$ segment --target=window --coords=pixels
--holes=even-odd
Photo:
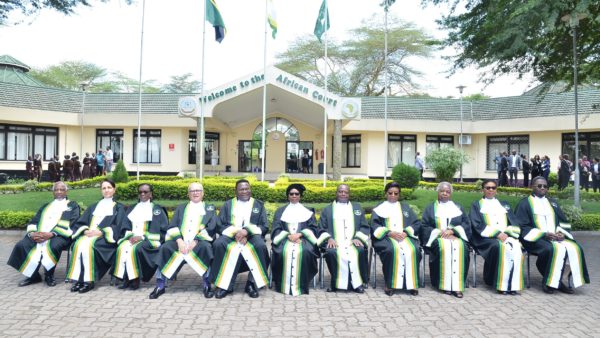
[[[598,132],[591,132],[579,133],[579,157],[587,156],[590,161],[594,158],[600,157],[600,131]],[[562,142],[561,153],[569,155],[571,160],[574,161],[575,157],[575,137],[574,133],[562,133]]]
[[[0,160],[27,160],[27,156],[32,156],[36,154],[40,154],[44,160],[51,160],[54,156],[58,154],[58,129],[46,127],[33,127],[14,125],[0,125]]]
[[[342,135],[342,162],[341,166],[346,168],[361,167],[361,135]]]
[[[284,118],[276,117],[266,119],[266,125],[265,132],[267,135],[272,132],[278,132],[282,133],[285,137],[285,141],[300,141],[299,133],[296,127],[288,120]],[[253,140],[262,140],[262,122],[256,128],[253,135]]]
[[[110,146],[113,153],[113,159],[114,163],[118,162],[122,157],[123,141],[123,137],[124,133],[123,129],[96,129],[96,149],[91,152],[95,152],[100,149],[104,150]]]
[[[204,160],[204,164],[211,165],[211,160],[213,156],[217,156],[216,159],[216,165],[220,164],[220,159],[219,144],[220,134],[212,132],[205,132],[204,145],[205,153]],[[188,140],[188,164],[195,164],[196,162],[197,133],[195,130],[190,130]]]
[[[416,135],[388,135],[388,167],[391,168],[400,163],[404,163],[408,165],[414,166],[415,162],[416,150]]]
[[[160,163],[161,137],[161,130],[149,129],[142,129],[139,147],[140,155],[140,163]],[[137,146],[138,130],[134,129],[133,163],[137,163]]]
[[[529,156],[529,135],[512,135],[510,136],[489,136],[487,139],[487,151],[486,170],[496,170],[496,164],[495,159],[500,153],[505,151],[510,154],[515,149],[519,155],[524,154]]]
[[[432,151],[445,148],[452,147],[453,147],[454,143],[454,136],[445,136],[431,135],[427,135],[426,138],[426,153],[430,153]]]

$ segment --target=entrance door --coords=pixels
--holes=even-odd
[[[288,141],[286,144],[286,173],[313,173],[313,142],[309,141]]]
[[[240,140],[238,147],[238,172],[262,172],[262,160],[260,154],[261,140],[255,141]]]

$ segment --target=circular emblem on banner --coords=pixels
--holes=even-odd
[[[280,135],[281,136],[279,132],[272,132],[270,133],[272,138],[272,139],[276,141],[280,139]]]
[[[348,119],[353,119],[357,117],[359,113],[360,108],[357,102],[353,100],[347,100],[343,102],[343,103],[341,111],[343,116]]]
[[[179,110],[180,114],[187,116],[191,116],[195,115],[197,108],[198,105],[195,98],[193,97],[181,97],[179,101]]]

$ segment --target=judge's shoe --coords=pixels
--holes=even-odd
[[[542,287],[543,291],[548,294],[553,294],[555,291],[555,289],[544,284]]]
[[[140,283],[140,279],[138,278],[135,279],[130,281],[130,283],[129,287],[131,290],[135,290],[139,289]]]
[[[503,295],[507,295],[508,293],[507,291],[497,290],[497,293]]]
[[[81,293],[86,293],[94,289],[94,282],[84,282],[82,287],[80,288],[78,292]]]
[[[463,298],[464,296],[462,292],[458,291],[454,292],[452,292],[453,295],[458,298]]]
[[[333,287],[328,287],[330,288],[327,288],[326,292],[332,293],[333,291],[333,293],[337,292],[337,288]]]
[[[215,296],[215,293],[209,285],[204,287],[203,292],[205,298],[209,299]]]
[[[149,295],[149,299],[156,299],[160,297],[160,296],[166,292],[165,288],[164,287],[162,288],[156,287]]]
[[[71,287],[70,291],[73,292],[77,292],[83,287],[83,283],[81,282],[77,282]]]
[[[218,287],[215,293],[215,298],[220,299],[226,297],[229,292],[227,290],[219,288]]]
[[[36,273],[36,274],[31,276],[31,277],[26,278],[17,285],[20,287],[22,287],[37,283],[41,282],[42,280],[40,275],[38,274],[40,273]]]
[[[56,286],[56,281],[53,275],[54,274],[46,274],[44,278],[45,282],[48,285],[46,286],[52,287]]]
[[[574,292],[573,288],[569,287],[562,282],[561,283],[560,281],[558,290],[561,292],[569,294],[573,294]]]
[[[385,294],[391,297],[392,296],[394,295],[394,289],[391,289],[385,288],[384,291]]]
[[[356,293],[363,294],[365,291],[363,286],[361,286],[363,285],[359,286],[353,290]]]
[[[125,290],[129,288],[130,284],[130,280],[128,279],[123,279],[122,282],[122,284],[117,287],[117,288],[121,290]]]
[[[245,291],[249,296],[251,298],[257,298],[259,297],[259,293],[254,284],[255,283],[247,283],[246,286]]]
[[[411,289],[413,290],[409,290],[409,293],[414,296],[417,296],[418,294],[418,290],[416,289]]]

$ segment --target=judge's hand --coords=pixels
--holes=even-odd
[[[142,236],[132,236],[129,240],[131,244],[135,244],[140,241],[144,239],[143,238]]]
[[[442,230],[441,236],[442,238],[447,239],[453,239],[455,238],[454,233],[452,230],[448,229],[443,231]]]
[[[337,248],[338,246],[336,242],[333,238],[329,238],[327,243],[327,247],[328,249]]]
[[[358,247],[362,247],[364,246],[362,242],[361,241],[357,239],[353,239],[352,241],[355,246]]]
[[[188,247],[184,242],[182,239],[178,239],[177,242],[179,252],[185,255],[186,254],[188,253]]]
[[[561,233],[557,232],[556,234],[555,232],[555,240],[559,242],[564,240],[565,238],[565,236]]]
[[[545,234],[545,239],[549,241],[553,241],[557,240],[556,235],[553,233],[548,232],[546,233]]]
[[[198,242],[196,241],[198,240],[194,240],[190,242],[187,246],[187,248],[188,252],[192,252],[193,248],[194,249]]]
[[[241,243],[239,244],[245,245],[248,239],[248,237],[247,239],[248,233],[246,229],[241,229],[235,234],[235,238],[236,242]]]
[[[399,242],[403,240],[406,236],[407,235],[403,232],[400,232],[392,231],[388,233],[388,236],[393,239],[394,239]]]
[[[496,237],[497,239],[502,241],[503,243],[508,237],[508,235],[502,232],[503,233],[499,233]]]
[[[301,241],[301,237],[304,235],[301,233],[295,233],[297,234],[292,234],[288,235],[288,240],[294,243],[299,243]]]
[[[102,231],[98,230],[86,230],[85,232],[84,230],[84,235],[86,235],[88,237],[101,237],[102,235]]]

